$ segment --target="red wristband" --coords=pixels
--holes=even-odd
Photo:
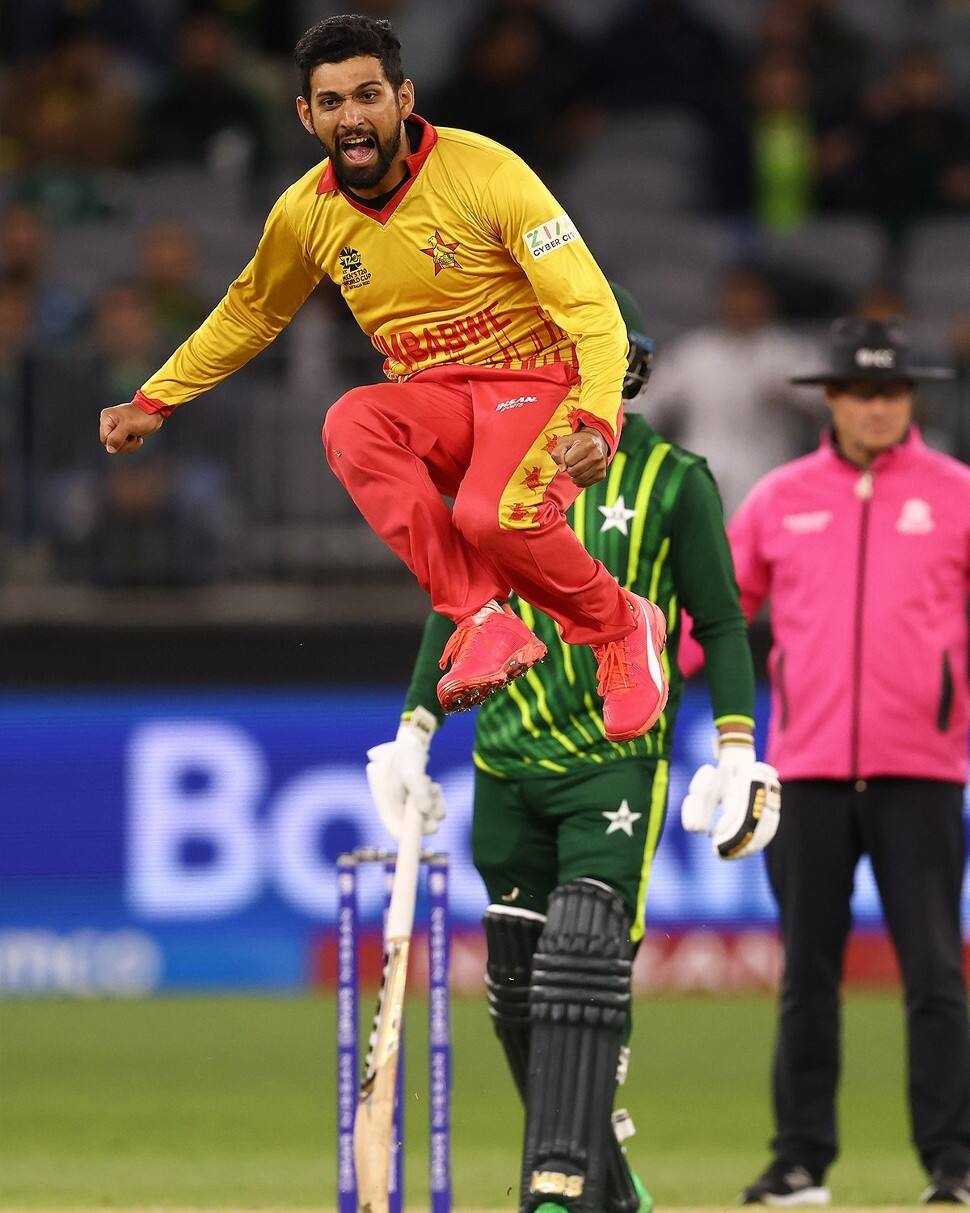
[[[569,419],[573,427],[574,432],[584,427],[596,430],[605,440],[607,444],[607,457],[611,458],[617,448],[619,440],[619,433],[613,430],[606,420],[586,411],[577,408],[571,411]],[[621,415],[617,420],[621,420]]]
[[[167,405],[160,401],[148,397],[139,389],[135,394],[131,402],[142,411],[150,415],[160,415],[167,418],[174,412],[174,406]]]

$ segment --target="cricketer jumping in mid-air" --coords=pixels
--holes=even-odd
[[[668,690],[660,658],[666,636],[663,613],[642,595],[622,586],[584,549],[565,521],[565,512],[583,488],[602,480],[619,441],[626,344],[624,325],[605,279],[563,208],[520,158],[487,138],[459,130],[435,128],[414,113],[414,87],[401,70],[400,45],[386,21],[347,15],[324,20],[308,30],[295,49],[303,90],[296,103],[301,121],[330,157],[287,189],[272,209],[254,257],[210,316],[129,402],[101,413],[101,440],[112,455],[134,450],[178,408],[238,369],[274,340],[323,277],[331,277],[384,360],[389,383],[353,389],[329,408],[323,430],[328,462],[374,530],[401,557],[430,595],[434,609],[458,625],[441,658],[438,700],[445,711],[471,707],[545,657],[547,646],[506,603],[511,592],[557,621],[566,643],[594,647],[606,733],[617,742],[645,735],[663,710]]]

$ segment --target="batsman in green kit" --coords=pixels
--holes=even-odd
[[[652,861],[664,824],[673,729],[683,687],[676,660],[683,611],[690,612],[693,634],[703,647],[719,743],[717,765],[700,768],[682,808],[685,827],[711,833],[716,855],[732,859],[763,848],[778,825],[779,793],[775,771],[755,759],[753,739],[754,675],[717,488],[703,459],[661,438],[641,415],[627,413],[616,454],[603,481],[587,489],[569,511],[569,522],[585,546],[627,588],[660,605],[667,618],[667,644],[661,658],[670,689],[665,711],[649,734],[621,744],[606,739],[595,695],[597,663],[591,650],[562,643],[555,622],[513,597],[509,603],[548,648],[548,657],[480,706],[476,725],[473,860],[486,885],[487,988],[490,1012],[526,1112],[519,1210],[633,1213],[650,1208],[651,1200],[630,1168],[621,1142],[632,1130],[627,1116],[612,1113],[616,1087],[626,1072],[632,961],[645,929],[645,905]],[[454,624],[433,614],[426,625],[396,740],[369,751],[368,777],[383,822],[396,835],[408,795],[422,802],[429,831],[444,812],[439,790],[425,775],[431,738],[443,719],[435,693],[439,656]],[[631,337],[624,397],[635,398],[646,383],[652,354],[630,295],[614,286]]]

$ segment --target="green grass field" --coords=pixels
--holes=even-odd
[[[330,997],[294,999],[177,999],[142,1002],[8,1002],[0,1005],[0,1208],[333,1207],[335,1197],[334,1004]],[[769,1131],[768,1066],[773,1029],[773,1002],[765,997],[639,1000],[630,1077],[621,1095],[638,1125],[630,1155],[661,1205],[726,1207],[766,1160]],[[908,1143],[904,1098],[902,1016],[895,997],[855,996],[846,1006],[846,1058],[841,1107],[843,1157],[830,1176],[838,1205],[914,1205],[923,1180]],[[457,1000],[453,1006],[455,1209],[513,1209],[521,1117],[482,1003]],[[425,1206],[426,1099],[424,1005],[410,1006],[407,1097],[408,1199],[413,1208]]]

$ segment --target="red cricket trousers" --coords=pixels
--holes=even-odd
[[[578,403],[578,375],[569,364],[556,364],[524,371],[457,366],[431,368],[407,381],[351,389],[328,410],[322,432],[328,463],[376,534],[405,562],[431,597],[434,610],[457,621],[481,608],[490,598],[505,599],[511,590],[558,622],[567,643],[605,643],[628,634],[634,624],[619,585],[605,567],[588,554],[566,522],[565,511],[581,491],[555,464],[550,451],[573,428],[570,415]]]

